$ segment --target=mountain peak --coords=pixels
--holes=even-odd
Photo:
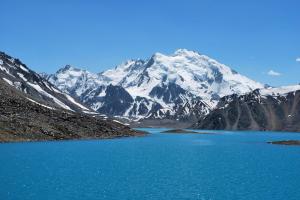
[[[179,55],[186,56],[186,55],[190,56],[194,56],[195,54],[199,56],[200,54],[198,52],[182,48],[178,49],[174,52],[174,55],[178,56]]]
[[[155,52],[152,56],[151,58],[155,59],[158,58],[166,56],[166,55],[163,54],[159,52]]]
[[[64,73],[68,72],[66,73],[71,72],[82,72],[87,70],[83,70],[72,66],[73,65],[68,64],[66,65],[57,71],[57,73]]]
[[[169,57],[181,56],[188,57],[200,56],[201,54],[198,53],[198,52],[182,48],[178,49],[172,54],[170,55],[163,54],[159,52],[154,53],[152,56],[152,58],[154,58]]]
[[[194,98],[199,99],[210,108],[216,106],[219,98],[231,94],[243,94],[251,91],[257,88],[263,88],[261,84],[254,81],[233,71],[229,67],[195,51],[191,51],[186,49],[178,49],[172,54],[154,53],[149,59],[143,60],[129,60],[122,63],[113,69],[106,70],[98,75],[88,74],[84,71],[69,71],[59,74],[55,74],[56,78],[50,79],[58,88],[71,94],[75,94],[96,110],[103,111],[102,107],[108,106],[112,105],[111,110],[119,109],[104,97],[111,94],[106,92],[106,88],[110,84],[124,88],[132,97],[132,99],[139,98],[143,98],[137,101],[135,105],[131,100],[122,115],[127,116],[133,116],[146,117],[150,114],[165,115],[168,109],[171,113],[175,110],[189,102]],[[156,113],[158,107],[163,109],[160,114]],[[144,100],[144,103],[139,102]]]
[[[60,69],[63,71],[73,70],[76,69],[72,66],[68,64],[66,65],[62,68]]]

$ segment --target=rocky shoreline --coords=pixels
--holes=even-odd
[[[295,145],[300,146],[300,140],[284,140],[280,141],[274,141],[268,142],[269,144],[282,145]]]
[[[86,139],[100,139],[135,136],[141,136],[146,134],[145,132],[134,130],[120,123],[98,116],[94,116],[87,114],[77,112],[73,112],[57,108],[49,109],[46,105],[46,101],[44,106],[27,99],[31,97],[14,88],[9,86],[8,84],[1,80],[0,81],[0,142],[38,141],[57,140]]]
[[[210,134],[212,133],[204,132],[199,132],[190,130],[182,129],[172,129],[170,130],[163,131],[160,133],[168,133],[183,134]]]

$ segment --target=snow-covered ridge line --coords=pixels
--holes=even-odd
[[[300,90],[300,85],[292,85],[288,86],[274,87],[272,87],[261,89],[259,90],[260,94],[264,96],[272,96],[285,95],[291,92],[296,92],[294,91]]]
[[[161,53],[155,53],[150,58],[143,60],[139,59],[135,60],[134,59],[124,62],[112,69],[96,74],[70,66],[65,67],[56,72],[56,74],[50,75],[48,80],[58,88],[64,92],[74,95],[84,103],[95,110],[109,116],[119,116],[136,119],[149,118],[158,118],[162,119],[166,117],[178,119],[176,115],[180,115],[183,117],[191,115],[203,115],[207,113],[216,106],[221,97],[233,94],[244,94],[265,86],[238,73],[227,66],[209,57],[196,52],[183,49],[179,49],[170,55],[165,55]]]
[[[49,101],[49,105],[53,105],[53,107],[66,109],[72,111],[77,111],[81,112],[85,111],[89,111],[89,109],[78,102],[72,97],[70,95],[66,94],[58,89],[52,84],[47,80],[47,74],[38,74],[30,69],[18,59],[12,57],[8,55],[3,52],[0,52],[0,78],[6,82],[20,91],[25,93],[33,100],[37,102],[44,101]]]

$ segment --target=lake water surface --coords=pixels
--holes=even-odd
[[[294,139],[300,139],[300,133],[244,132],[225,132],[219,131],[215,134],[208,135],[192,134],[161,134],[162,129],[143,129],[151,132],[148,136],[142,137],[100,140],[49,142],[13,143],[0,144],[0,200],[40,200],[44,199],[101,200],[146,200],[150,199],[165,200],[187,199],[214,200],[232,200],[236,199],[249,200],[259,199],[264,200],[300,200],[300,146],[285,146],[266,144],[266,141]]]

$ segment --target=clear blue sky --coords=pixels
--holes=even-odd
[[[100,0],[96,1],[88,0],[77,1],[55,0],[49,1],[35,0],[0,0],[0,15],[1,19],[0,38],[0,50],[20,59],[33,69],[39,72],[53,73],[62,66],[69,64],[87,69],[94,72],[99,72],[112,67],[127,59],[134,58],[147,58],[155,52],[159,52],[169,54],[179,48],[185,48],[198,51],[211,57],[256,80],[273,85],[295,84],[300,82],[300,62],[295,62],[300,55],[300,0],[267,1],[261,0],[241,1],[221,0],[217,1],[211,0],[159,0],[135,0]],[[267,74],[270,70],[274,71],[273,76]],[[277,71],[280,76],[275,76]]]

